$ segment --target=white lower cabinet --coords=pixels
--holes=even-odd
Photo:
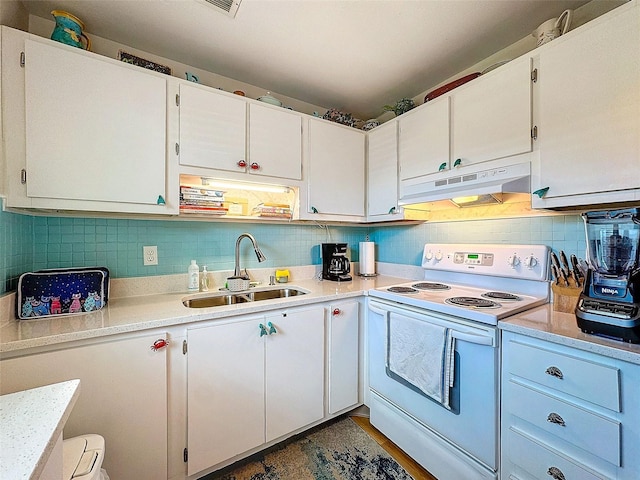
[[[188,441],[188,474],[193,475],[232,459],[261,445],[284,436],[322,419],[324,415],[324,325],[324,308],[320,305],[234,320],[229,323],[215,323],[188,329],[187,377]]]
[[[502,373],[501,478],[536,479],[640,479],[640,413],[637,407],[640,397],[640,366],[561,345],[503,331]]]
[[[119,336],[71,347],[66,347],[8,358],[4,356],[0,364],[1,378],[0,393],[4,394],[74,379],[80,379],[80,394],[64,429],[64,438],[90,433],[102,435],[105,440],[105,456],[103,465],[111,479],[159,480],[167,478],[168,449],[167,400],[167,363],[172,346],[155,351],[150,348],[158,338],[167,338],[165,331],[152,334]]]
[[[360,332],[359,323],[359,301],[350,301],[348,302],[338,302],[328,306],[328,334],[329,338],[328,347],[328,414],[334,414],[356,405],[361,397],[359,377],[360,368],[359,339]]]

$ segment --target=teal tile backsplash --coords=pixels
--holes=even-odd
[[[207,265],[210,271],[233,269],[236,238],[245,231],[254,235],[268,260],[259,265],[249,241],[241,242],[241,266],[249,268],[300,266],[320,263],[319,244],[325,242],[346,242],[351,246],[351,260],[358,261],[358,242],[369,239],[377,243],[376,258],[380,262],[420,265],[423,245],[428,242],[451,243],[539,243],[583,257],[585,250],[584,228],[580,216],[569,215],[392,226],[333,226],[210,222],[29,216],[0,211],[0,294],[16,289],[19,274],[40,269],[78,266],[106,266],[115,278],[185,273],[191,259],[196,259],[199,266]],[[157,245],[159,266],[143,266],[142,248],[146,245]]]

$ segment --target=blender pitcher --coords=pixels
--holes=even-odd
[[[594,293],[607,297],[611,297],[613,289],[618,289],[619,295],[614,296],[623,296],[631,276],[637,273],[639,266],[638,261],[640,238],[640,229],[639,208],[605,212],[589,212],[582,215],[585,223],[587,239],[587,247],[588,261],[592,270]]]

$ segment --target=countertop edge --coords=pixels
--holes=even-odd
[[[34,434],[33,429],[18,422],[12,422],[14,428],[8,430],[5,422],[2,431],[2,446],[6,455],[8,447],[16,452],[12,447],[19,449],[20,454],[12,456],[13,462],[7,462],[6,457],[1,463],[0,475],[16,475],[16,462],[20,463],[19,469],[26,477],[21,478],[37,479],[44,469],[47,462],[80,394],[80,379],[66,381],[1,396],[2,404],[2,416],[19,416],[22,420],[26,419],[33,420],[33,415],[27,415],[41,411],[46,413],[47,418],[51,420],[48,426],[41,422],[37,424],[39,434]]]

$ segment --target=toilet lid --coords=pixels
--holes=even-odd
[[[75,437],[64,441],[63,452],[63,480],[69,480],[90,473],[95,463],[98,456],[98,452],[94,450],[86,451],[88,441],[82,437]]]

